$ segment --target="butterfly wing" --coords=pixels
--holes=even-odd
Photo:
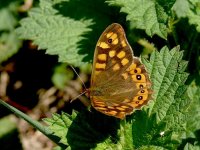
[[[120,24],[114,23],[107,27],[100,37],[97,43],[94,56],[92,74],[91,80],[90,97],[93,107],[97,110],[107,115],[114,116],[123,119],[127,114],[131,114],[135,108],[137,109],[146,104],[150,97],[151,90],[150,89],[150,83],[148,75],[145,69],[144,65],[142,65],[138,58],[133,56],[133,52],[125,36],[125,33]]]

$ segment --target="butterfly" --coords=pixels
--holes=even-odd
[[[92,106],[98,111],[109,116],[113,116],[117,118],[124,119],[126,115],[133,113],[133,111],[140,108],[148,102],[151,96],[151,83],[147,72],[144,66],[140,61],[138,57],[133,57],[133,51],[126,38],[124,30],[121,25],[117,23],[114,23],[107,27],[100,37],[98,41],[96,46],[94,55],[90,87],[87,91],[91,101]]]

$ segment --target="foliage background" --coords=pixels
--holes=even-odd
[[[200,103],[199,85],[200,61],[199,33],[200,29],[200,0],[108,0],[84,0],[48,0],[34,1],[30,0],[22,1],[18,0],[10,1],[0,1],[0,98],[38,120],[46,117],[45,121],[54,135],[58,139],[60,148],[76,149],[80,148],[93,149],[200,149],[200,113],[199,109]],[[102,115],[94,111],[91,115],[79,100],[69,104],[69,100],[79,95],[82,84],[69,66],[74,66],[88,88],[94,49],[97,41],[104,28],[114,22],[119,22],[124,28],[129,42],[133,49],[136,56],[142,55],[141,59],[147,68],[153,83],[153,101],[141,111],[137,111],[125,121],[121,121]],[[7,138],[14,138],[19,148],[28,149],[34,145],[38,148],[52,148],[54,145],[32,128],[22,121],[12,116],[7,117],[10,113],[1,105],[0,126],[8,127],[0,132],[0,145],[4,145],[3,150],[9,146]],[[6,126],[11,122],[15,122],[15,126]],[[17,133],[21,135],[21,139],[16,138]],[[83,103],[85,97],[79,97]],[[74,113],[73,109],[79,111]],[[51,118],[51,113],[55,113]]]

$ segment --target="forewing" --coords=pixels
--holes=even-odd
[[[108,79],[104,78],[100,80],[102,81],[96,80],[101,74],[99,73],[106,72],[110,76],[112,71],[110,70],[115,69],[115,74],[120,71],[119,70],[123,68],[126,69],[131,63],[133,58],[133,53],[131,48],[126,39],[124,30],[123,29],[120,24],[114,23],[107,27],[105,31],[103,32],[98,41],[96,46],[95,51],[93,62],[92,74],[91,79],[91,86],[95,85],[97,81],[98,82],[102,82],[103,83]]]

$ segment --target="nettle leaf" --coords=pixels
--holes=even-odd
[[[115,118],[107,117],[102,119],[102,115],[97,112],[93,112],[93,113],[86,111],[79,113],[72,112],[72,117],[65,113],[60,114],[62,115],[55,114],[50,118],[46,118],[45,121],[49,125],[49,129],[59,138],[61,139],[59,143],[63,144],[63,148],[65,148],[69,145],[68,149],[91,149],[97,147],[97,149],[107,148],[111,148],[113,143],[113,142],[110,137],[115,133],[119,119],[117,122]],[[97,123],[97,121],[99,121],[102,123]]]
[[[144,60],[144,62],[150,74],[150,78],[151,78],[153,84],[152,87],[154,92],[153,97],[155,103],[152,110],[152,114],[156,113],[157,114],[156,119],[158,122],[165,118],[168,111],[172,111],[174,114],[174,111],[170,109],[173,105],[173,103],[178,104],[177,102],[181,95],[183,95],[185,88],[184,84],[188,76],[187,72],[182,72],[185,70],[186,66],[186,61],[181,60],[183,56],[183,51],[179,51],[179,47],[175,47],[170,52],[167,47],[165,47],[161,49],[160,53],[156,52],[158,51],[153,52],[150,58],[150,61],[148,62]],[[159,109],[162,108],[164,109]],[[179,107],[178,110],[180,109]]]
[[[17,24],[18,20],[17,19],[17,14],[20,2],[21,1],[14,1],[10,0],[6,1],[1,0],[0,3],[0,30],[13,30]]]
[[[186,17],[188,13],[190,8],[188,0],[176,0],[176,1],[173,7],[173,11],[175,11],[177,16],[180,18],[182,17]]]
[[[58,65],[54,68],[54,74],[52,76],[52,81],[56,88],[57,87],[58,89],[62,89],[63,90],[66,86],[66,85],[74,76],[74,72],[66,67],[69,66],[65,63],[63,63]]]
[[[188,98],[186,91],[186,87],[184,83],[187,78],[188,74],[184,72],[188,62],[182,61],[183,52],[179,51],[179,47],[176,47],[169,51],[168,47],[163,47],[160,52],[155,51],[151,54],[150,61],[148,61],[143,58],[142,59],[150,75],[152,83],[153,97],[151,103],[142,110],[135,111],[131,116],[127,116],[126,120],[121,121],[117,118],[106,116],[94,110],[81,112],[67,123],[64,118],[71,117],[65,114],[49,120],[52,123],[49,128],[55,133],[55,135],[62,139],[64,145],[69,146],[68,149],[98,149],[96,150],[105,149],[147,149],[176,149],[180,143],[180,137],[185,129],[188,118],[187,112],[190,102],[190,98]],[[59,126],[59,128],[54,128],[54,126]]]
[[[200,117],[200,109],[199,111],[200,103],[200,94],[199,96],[200,91],[200,87],[197,85],[196,85],[194,81],[189,85],[189,86],[187,90],[188,95],[190,99],[192,99],[191,105],[190,106],[188,110],[190,112],[189,115],[186,126],[186,132],[183,137],[185,139],[181,141],[183,142],[182,143],[180,149],[189,150],[199,150],[200,148],[200,140],[199,142],[200,136],[200,121],[199,123]]]
[[[165,39],[167,38],[167,21],[170,16],[168,14],[175,1],[176,0],[168,0],[167,2],[159,0],[153,1],[155,0],[125,0],[107,0],[107,2],[111,5],[117,6],[121,7],[121,12],[123,12],[127,14],[127,20],[129,20],[133,28],[141,29],[145,30],[148,35],[152,36],[156,34],[161,37]]]
[[[52,114],[52,118],[46,118],[42,120],[49,125],[49,128],[52,132],[53,130],[54,135],[60,138],[60,143],[62,143],[64,145],[68,145],[67,135],[68,129],[72,123],[72,122],[76,116],[77,115],[74,111],[72,115],[72,116],[67,115],[69,114],[63,113],[61,115],[57,114]]]
[[[139,150],[169,150],[167,149],[162,147],[156,146],[143,146],[138,149]]]
[[[29,13],[29,17],[21,20],[21,26],[16,30],[20,38],[33,40],[33,44],[38,45],[38,48],[41,49],[46,50],[46,53],[52,55],[59,55],[59,62],[66,62],[76,66],[80,66],[84,64],[83,60],[87,55],[86,53],[82,53],[80,47],[80,41],[84,39],[83,35],[92,30],[88,26],[92,25],[92,21],[88,19],[83,19],[77,20],[67,17],[62,16],[59,12],[58,9],[54,8],[55,2],[48,0],[40,0],[40,6],[32,9]]]
[[[22,44],[22,41],[18,39],[17,35],[13,32],[8,32],[10,33],[4,32],[0,34],[0,63],[6,60],[10,57],[12,56],[18,51]]]
[[[200,150],[200,146],[196,145],[193,145],[189,143],[187,143],[184,148],[184,150]]]
[[[132,134],[132,122],[127,122],[125,120],[121,121],[118,131],[117,136],[113,142],[110,137],[103,142],[98,144],[96,148],[95,149],[95,150],[108,149],[114,150],[117,149],[130,149],[130,150],[134,149]]]
[[[200,87],[198,86],[193,82],[191,82],[193,83],[189,86],[187,91],[190,98],[191,99],[193,100],[191,105],[189,109],[190,109],[191,113],[191,116],[193,117],[190,117],[187,125],[188,127],[191,131],[200,130],[200,122],[196,120],[200,120],[200,109],[199,111],[200,103],[200,94],[199,96],[200,91]]]
[[[163,47],[160,52],[155,51],[151,54],[150,61],[143,59],[142,60],[145,65],[146,66],[151,78],[153,94],[153,100],[147,112],[139,113],[135,113],[134,120],[138,120],[133,123],[133,139],[134,145],[138,148],[145,145],[149,145],[160,146],[169,149],[175,149],[178,145],[178,140],[180,140],[180,136],[186,127],[186,122],[188,117],[187,113],[187,108],[189,107],[190,101],[186,93],[186,87],[184,84],[187,78],[188,74],[184,72],[186,66],[186,62],[182,60],[183,52],[179,51],[179,47],[176,47],[169,51],[168,47]],[[172,137],[176,137],[175,139]]]
[[[183,17],[187,17],[189,21],[189,22],[191,25],[195,25],[196,27],[196,29],[199,33],[200,31],[200,8],[199,1],[193,0],[177,0],[175,4],[174,5],[173,9],[176,13],[176,14],[179,18]]]
[[[199,33],[200,31],[200,7],[199,2],[195,2],[197,3],[192,3],[194,4],[190,7],[193,7],[189,10],[188,15],[189,22],[191,25],[195,25],[196,27],[196,29]]]
[[[17,32],[20,38],[32,40],[34,44],[38,45],[38,49],[46,50],[46,53],[52,55],[58,55],[60,62],[65,62],[74,66],[79,67],[88,65],[88,62],[92,62],[93,55],[96,43],[100,35],[105,28],[107,26],[113,22],[113,18],[119,18],[119,15],[114,8],[108,6],[104,1],[100,0],[96,0],[95,3],[91,0],[79,1],[81,0],[41,0],[38,7],[31,9],[28,14],[28,17],[21,20],[21,27],[17,28]]]
[[[14,30],[17,25],[18,20],[17,19],[18,15],[17,14],[20,1],[1,1],[0,11],[0,63],[6,60],[12,56],[18,51],[22,44],[22,41],[18,39],[18,37],[14,31]]]

